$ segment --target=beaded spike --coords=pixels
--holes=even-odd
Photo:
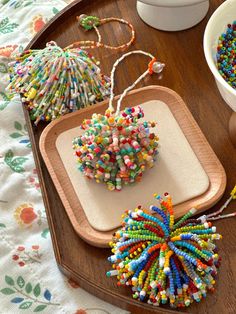
[[[192,209],[175,223],[172,201],[170,195],[166,193],[164,199],[156,195],[161,207],[151,206],[149,210],[144,209],[140,206],[133,211],[127,211],[123,216],[123,227],[115,233],[113,240],[110,244],[112,248],[113,255],[107,259],[113,264],[113,270],[106,273],[108,277],[115,275],[118,280],[118,285],[132,286],[133,298],[150,304],[157,305],[169,303],[171,307],[185,307],[190,305],[193,301],[200,302],[203,297],[206,297],[207,290],[214,291],[213,287],[218,268],[221,260],[217,253],[217,249],[214,240],[222,239],[220,235],[216,233],[216,228],[212,226],[211,222],[207,222],[199,219],[188,219],[194,214],[196,210]]]
[[[78,169],[87,177],[91,179],[95,179],[97,183],[104,182],[110,190],[121,190],[123,185],[135,182],[140,181],[145,169],[152,167],[157,154],[158,138],[155,134],[150,132],[151,128],[155,127],[156,122],[138,122],[144,115],[142,108],[139,106],[131,108],[127,108],[115,116],[108,109],[104,115],[98,114],[93,114],[92,119],[84,120],[82,127],[85,131],[83,135],[73,140],[73,147],[78,158]]]

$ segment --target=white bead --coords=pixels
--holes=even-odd
[[[190,211],[193,216],[197,211],[197,209],[195,208],[191,208]]]
[[[165,258],[164,257],[160,257],[159,262],[160,268],[163,268],[165,262]]]
[[[150,284],[151,288],[154,289],[157,287],[156,281],[152,281]]]
[[[143,211],[142,210],[138,210],[137,213],[139,216],[142,215]]]
[[[96,98],[96,96],[95,95],[91,95],[89,98],[90,103],[91,102],[94,102]]]
[[[85,14],[81,14],[79,17],[79,22],[81,23],[83,19],[84,19],[88,16]]]
[[[152,66],[152,68],[153,72],[157,73],[161,73],[163,69],[165,66],[165,64],[163,63],[158,62],[154,62]]]

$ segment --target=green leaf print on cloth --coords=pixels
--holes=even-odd
[[[58,306],[61,304],[51,302],[51,296],[52,298],[51,292],[47,289],[43,292],[39,283],[34,286],[30,283],[26,283],[23,277],[19,276],[15,281],[12,277],[6,275],[5,280],[6,284],[11,287],[4,288],[0,290],[1,293],[7,296],[8,295],[16,294],[16,296],[9,301],[14,304],[19,305],[19,309],[27,309],[31,308],[31,312],[39,312],[43,311],[46,307],[51,306]],[[36,307],[33,309],[34,305]]]
[[[56,7],[53,7],[52,11],[54,12],[52,13],[56,15],[59,11]]]
[[[0,21],[0,33],[5,34],[7,34],[13,32],[15,28],[16,28],[20,25],[16,23],[9,23],[9,18],[7,17],[5,18],[4,19]]]
[[[6,4],[11,0],[1,0],[1,4],[5,5]]]
[[[14,172],[21,173],[25,171],[24,167],[23,169],[23,164],[29,159],[25,157],[15,157],[14,159],[14,153],[10,149],[6,154],[4,160],[4,161]]]
[[[14,139],[21,138],[19,142],[21,144],[26,144],[26,147],[30,148],[31,146],[31,145],[30,141],[28,137],[27,129],[26,125],[24,125],[24,129],[20,122],[16,121],[14,122],[14,126],[17,132],[14,132],[10,134],[10,137]],[[23,138],[22,140],[22,137],[26,137],[27,135],[27,138]]]
[[[7,107],[10,102],[10,101],[13,97],[14,96],[3,92],[0,92],[0,111],[2,111]],[[1,69],[0,71],[1,73]]]
[[[42,238],[46,239],[48,234],[49,234],[49,228],[46,228],[42,231],[41,236]]]
[[[0,63],[0,73],[7,73],[8,72],[7,65],[4,63]]]
[[[1,99],[5,101],[10,101],[13,97],[13,95],[11,94],[6,93],[2,92],[0,92],[0,101]]]
[[[0,111],[2,111],[6,108],[9,103],[10,102],[3,102],[1,103],[0,104]]]
[[[9,3],[9,6],[15,9],[22,7],[26,7],[36,2],[36,0],[14,0],[16,1],[12,0],[13,1],[9,0],[2,0],[2,3],[5,4]]]

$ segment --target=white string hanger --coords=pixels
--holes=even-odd
[[[120,111],[121,103],[123,99],[127,94],[130,90],[131,90],[144,78],[149,74],[156,73],[158,74],[162,72],[162,71],[165,66],[165,64],[160,62],[157,62],[156,58],[151,54],[147,52],[145,52],[141,50],[137,50],[126,53],[115,62],[111,71],[111,77],[110,75],[111,85],[111,89],[109,103],[108,109],[113,112],[114,111],[113,102],[115,96],[114,91],[115,79],[114,81],[115,72],[119,64],[127,57],[131,55],[137,54],[141,54],[149,57],[152,59],[148,66],[148,68],[134,83],[124,90],[119,99],[117,103],[117,107],[116,111],[115,116],[119,115]]]

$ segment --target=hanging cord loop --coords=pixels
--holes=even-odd
[[[198,218],[198,220],[206,221],[217,220],[225,218],[233,217],[236,216],[236,212],[228,214],[221,215],[221,214],[227,207],[232,200],[236,200],[236,184],[230,194],[230,196],[227,200],[221,207],[219,210],[207,215],[204,215]]]
[[[111,90],[109,104],[108,108],[110,111],[114,111],[113,105],[113,101],[115,96],[114,91],[114,76],[118,65],[127,57],[134,54],[142,54],[151,58],[152,59],[148,66],[148,69],[130,86],[124,90],[119,99],[117,103],[117,107],[115,115],[119,115],[120,111],[121,103],[123,99],[127,94],[127,93],[135,87],[141,80],[149,74],[157,73],[157,74],[161,73],[164,67],[165,67],[165,63],[157,62],[156,58],[151,54],[143,51],[141,50],[135,50],[137,51],[132,51],[125,54],[117,60],[114,64],[112,69],[110,78],[111,80]]]
[[[80,26],[82,26],[86,31],[93,29],[96,31],[98,37],[98,41],[88,40],[78,41],[64,48],[65,50],[70,49],[76,48],[85,49],[92,49],[100,47],[113,50],[119,50],[126,49],[134,42],[135,38],[135,31],[133,25],[127,21],[123,19],[113,17],[100,19],[98,17],[94,16],[88,16],[84,14],[83,14],[79,16],[76,16]],[[119,23],[127,25],[131,30],[131,36],[130,41],[126,43],[119,46],[114,46],[108,45],[102,42],[102,37],[99,31],[98,27],[105,24],[110,22],[119,22]]]

